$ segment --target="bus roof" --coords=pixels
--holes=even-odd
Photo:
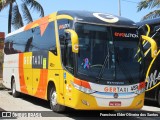
[[[129,19],[122,17],[106,13],[94,12],[84,11],[68,10],[63,10],[56,12],[44,17],[32,22],[32,23],[27,24],[29,25],[23,26],[24,27],[18,29],[13,32],[8,34],[6,37],[8,37],[18,33],[29,29],[40,25],[41,24],[45,22],[49,22],[49,20],[51,17],[55,17],[57,14],[57,16],[60,15],[68,15],[72,17],[75,21],[80,22],[88,23],[93,24],[100,24],[109,26],[120,27],[137,28],[136,24],[132,21]]]
[[[103,24],[110,26],[121,27],[136,27],[135,23],[131,20],[126,18],[114,15],[106,13],[95,12],[85,11],[79,11],[65,10],[61,10],[63,11],[58,11],[57,14],[58,15],[66,14],[72,17],[77,21],[82,22],[92,23]],[[113,23],[104,21],[104,19],[115,19],[115,18],[119,20],[118,21]],[[99,17],[103,18],[103,20],[98,18],[96,15],[99,15]]]
[[[158,18],[156,18],[148,20],[147,20],[142,21],[135,23],[139,26],[146,24],[150,24],[148,25],[155,24],[160,24],[160,17]]]

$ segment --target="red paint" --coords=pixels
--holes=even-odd
[[[26,93],[27,95],[28,92],[26,88],[26,84],[24,79],[24,75],[23,64],[23,60],[24,62],[23,57],[24,59],[23,55],[24,56],[22,52],[20,55],[19,53],[19,81],[20,79],[19,83],[20,81],[20,86],[21,92]]]

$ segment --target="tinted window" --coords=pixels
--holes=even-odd
[[[52,21],[51,23],[47,24],[49,23],[44,24],[39,27],[37,27],[33,29],[34,33],[33,39],[31,45],[30,51],[45,50],[55,50],[56,48],[56,42],[54,28],[54,24]],[[44,28],[46,27],[46,29]],[[45,32],[44,30],[45,29]]]
[[[11,54],[25,52],[34,51],[45,50],[49,50],[53,51],[53,53],[57,54],[56,45],[56,41],[54,29],[54,22],[50,22],[52,23],[46,23],[41,25],[37,27],[20,33],[10,36],[5,39],[5,45],[4,52],[7,54]]]
[[[33,35],[32,30],[28,30],[17,34],[15,34],[6,38],[5,41],[5,45],[4,52],[7,54],[11,54],[25,52],[26,42],[27,44],[28,39],[32,37]]]
[[[71,29],[72,27],[73,22],[70,20],[65,19],[61,20],[58,20],[58,27],[59,37],[61,49],[61,56],[63,64],[66,68],[67,69],[72,73],[73,73],[73,54],[71,48],[71,41],[69,38],[68,40],[66,39],[67,37],[64,31],[66,29]]]

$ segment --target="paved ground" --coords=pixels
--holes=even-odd
[[[0,92],[0,111],[14,111],[23,112],[28,111],[26,112],[33,111],[42,113],[42,116],[53,116],[51,117],[47,117],[41,118],[43,117],[37,118],[26,118],[24,119],[27,120],[33,119],[44,120],[42,119],[51,120],[53,119],[58,120],[71,120],[75,119],[77,120],[86,119],[84,120],[92,119],[96,120],[97,118],[94,117],[90,118],[82,117],[85,116],[100,116],[101,112],[103,114],[110,114],[106,111],[78,111],[70,109],[68,109],[68,111],[62,114],[55,113],[51,111],[49,106],[48,102],[43,100],[26,95],[23,95],[19,98],[13,98],[11,94],[11,91],[9,91],[6,89],[1,89]],[[159,116],[160,116],[160,108],[157,107],[157,104],[156,104],[152,102],[147,102],[145,106],[140,110],[137,112],[141,113],[150,114],[159,114]],[[126,119],[135,120],[144,120],[142,119],[149,120],[159,120],[160,118],[160,117],[145,117],[140,117],[134,116],[136,117],[112,117],[108,119],[115,120],[122,120]],[[135,111],[113,111],[115,112],[111,112],[111,114],[116,114],[119,113],[126,114],[131,113],[135,114],[134,113],[138,111]],[[106,119],[106,117],[99,117],[102,119]],[[24,118],[21,118],[21,117],[17,119],[23,120]]]

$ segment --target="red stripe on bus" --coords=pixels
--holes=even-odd
[[[20,81],[20,86],[21,92],[26,93],[28,93],[28,91],[27,91],[25,82],[24,77],[23,63],[24,54],[23,56],[23,53],[20,53],[19,56],[19,81],[20,79],[19,83]]]
[[[40,98],[44,98],[44,100],[47,92],[47,88],[48,76],[48,70],[46,69],[41,69],[40,74],[40,79],[37,90],[35,94],[35,96],[39,97]]]
[[[86,88],[91,89],[89,82],[77,79],[78,78],[74,78],[74,83],[80,86],[82,86]]]
[[[90,84],[86,81],[82,81],[82,86],[86,88],[91,89]]]

